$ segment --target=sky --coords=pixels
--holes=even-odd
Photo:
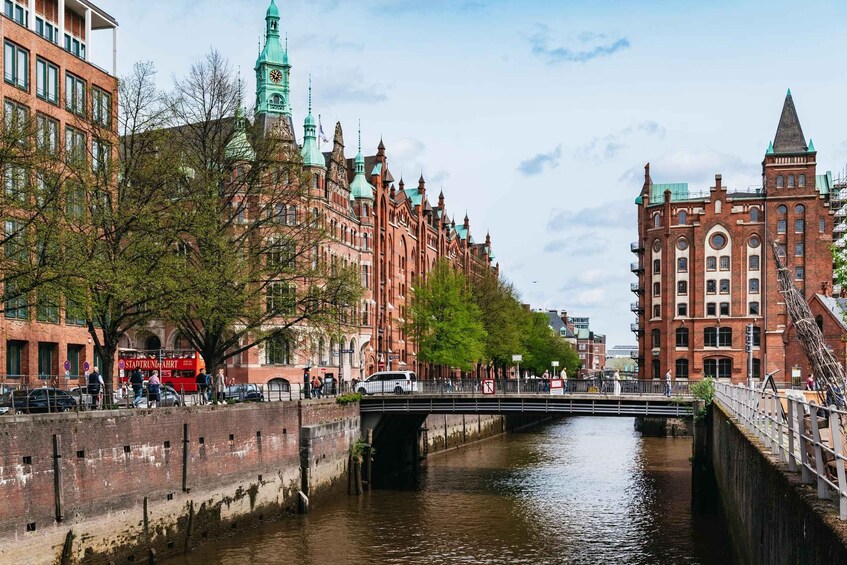
[[[306,110],[308,75],[312,76],[314,109],[329,137],[336,121],[342,121],[349,158],[355,154],[355,126],[361,120],[365,154],[373,154],[382,136],[393,176],[414,183],[422,172],[431,196],[443,188],[448,213],[462,219],[467,210],[473,236],[480,242],[489,230],[501,272],[534,308],[566,310],[573,316],[590,316],[593,331],[607,335],[608,345],[636,343],[630,328],[632,303],[629,243],[637,239],[635,198],[641,190],[644,163],[650,162],[653,182],[688,182],[692,190],[708,190],[718,172],[731,189],[758,185],[764,152],[773,138],[787,88],[791,89],[805,135],[815,141],[820,171],[842,172],[847,161],[847,134],[842,101],[847,99],[844,65],[846,2],[771,0],[767,2],[654,0],[278,0],[282,30],[289,38],[294,119],[300,139]],[[255,61],[264,29],[268,0],[94,0],[119,22],[118,71],[123,76],[138,61],[153,61],[163,90],[213,47],[241,71],[252,100]],[[111,69],[111,33],[101,31],[92,37],[92,61]]]

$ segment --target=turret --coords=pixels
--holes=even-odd
[[[288,61],[287,44],[284,50],[280,41],[280,15],[274,0],[271,1],[266,14],[266,30],[265,45],[257,59],[255,67],[256,77],[256,113],[281,114],[291,117],[290,96],[290,66]]]
[[[312,114],[312,95],[311,76],[309,77],[308,98],[308,113],[304,121],[304,142],[301,151],[304,167],[317,167],[325,169],[326,165],[325,159],[319,148],[316,135],[316,124]]]
[[[373,200],[375,188],[367,180],[365,174],[365,162],[361,147],[361,127],[359,128],[358,151],[355,160],[355,175],[353,180],[350,185],[351,199],[366,199]]]

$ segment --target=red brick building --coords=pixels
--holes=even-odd
[[[715,175],[715,185],[700,193],[689,190],[688,183],[654,184],[648,163],[641,193],[637,199],[639,240],[630,247],[637,257],[631,268],[639,280],[632,287],[638,298],[633,308],[639,318],[632,328],[639,340],[639,378],[661,378],[669,368],[676,379],[696,379],[712,376],[737,382],[747,379],[747,355],[745,351],[745,326],[754,325],[754,378],[778,370],[776,381],[787,381],[795,364],[806,374],[808,369],[803,359],[786,357],[786,331],[789,321],[777,287],[775,264],[770,244],[777,242],[782,256],[795,274],[795,283],[808,299],[832,283],[832,215],[829,205],[829,176],[817,175],[815,145],[804,137],[790,91],[786,96],[774,140],[766,151],[762,164],[762,187],[729,191],[720,174]]]
[[[266,14],[266,44],[255,65],[257,83],[255,124],[267,132],[281,132],[284,140],[299,147],[304,166],[311,175],[310,188],[311,211],[301,207],[291,211],[293,223],[307,213],[324,219],[331,238],[317,251],[325,264],[359,265],[363,292],[360,304],[353,306],[353,322],[346,324],[340,337],[316,336],[300,327],[310,337],[305,343],[255,347],[227,361],[226,376],[240,382],[301,381],[305,366],[318,367],[322,373],[346,381],[363,378],[378,370],[413,370],[426,379],[430,370],[417,361],[416,345],[403,331],[410,290],[417,275],[424,276],[442,256],[468,274],[497,268],[488,234],[480,243],[474,240],[467,214],[459,224],[447,210],[443,193],[432,199],[422,175],[415,187],[407,188],[402,179],[396,180],[389,169],[389,153],[381,140],[374,155],[365,156],[362,152],[360,133],[356,158],[348,158],[341,123],[336,124],[330,150],[323,153],[312,111],[311,87],[308,91],[309,109],[304,121],[302,141],[297,141],[291,107],[290,63],[287,44],[282,47],[279,9],[272,0]],[[160,324],[126,337],[122,347],[134,349],[188,349],[187,343],[174,328]],[[301,96],[306,100],[307,92],[304,87]]]
[[[80,151],[89,156],[107,154],[115,158],[116,142],[99,144],[91,133],[97,130],[100,141],[110,131],[117,133],[116,119],[117,81],[112,60],[112,75],[88,61],[94,31],[111,30],[113,47],[115,43],[117,21],[87,0],[6,0],[0,25],[4,46],[4,80],[0,84],[5,124],[21,119],[35,120],[37,141],[52,151]],[[3,337],[0,347],[0,367],[6,380],[20,381],[27,376],[35,380],[46,380],[65,375],[64,362],[69,362],[68,376],[73,379],[82,373],[85,363],[96,364],[94,349],[81,316],[75,315],[73,305],[63,300],[59,306],[32,307],[33,299],[19,298],[6,303],[0,325]],[[34,183],[39,181],[34,171],[17,171],[11,167],[2,173],[7,191],[22,178]],[[7,234],[15,232],[14,221],[7,218],[4,226]]]

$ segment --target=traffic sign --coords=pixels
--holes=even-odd
[[[558,361],[552,361],[551,363],[552,367],[559,367],[560,362]]]
[[[512,355],[512,361],[515,362],[521,362],[522,360],[522,355],[518,354],[514,354],[516,355]]]
[[[352,353],[355,351],[352,349],[341,349],[340,351],[341,353],[345,353],[350,354],[348,353]]]
[[[550,395],[564,395],[563,379],[552,379],[550,383]]]
[[[118,364],[119,368],[119,369],[123,370],[125,368],[125,364],[124,360],[120,360]]]
[[[65,371],[69,371],[71,366],[69,360],[65,360],[63,366]]]
[[[88,372],[90,370],[90,366],[89,362],[85,361],[83,365],[83,368],[85,372]]]
[[[496,391],[496,387],[494,379],[483,379],[482,382],[482,390],[483,394],[488,395],[493,395]]]

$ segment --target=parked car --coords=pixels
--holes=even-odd
[[[160,400],[158,404],[159,407],[167,407],[180,406],[182,403],[181,397],[171,385],[160,385]],[[139,408],[148,408],[148,394],[147,383],[145,382],[143,386],[142,397],[138,405]],[[129,399],[129,404],[131,405],[133,401],[132,391],[130,388]]]
[[[66,391],[55,388],[44,387],[30,390],[15,390],[6,395],[0,403],[0,415],[10,412],[13,405],[16,412],[33,413],[62,412],[76,409],[77,401]]]
[[[364,394],[385,394],[389,393],[400,394],[408,394],[417,391],[417,381],[415,373],[410,371],[386,371],[375,373],[357,385],[357,392]]]
[[[238,402],[257,401],[264,401],[264,396],[262,391],[256,384],[248,383],[241,383],[228,386],[225,390],[225,399],[230,400],[234,400]]]

